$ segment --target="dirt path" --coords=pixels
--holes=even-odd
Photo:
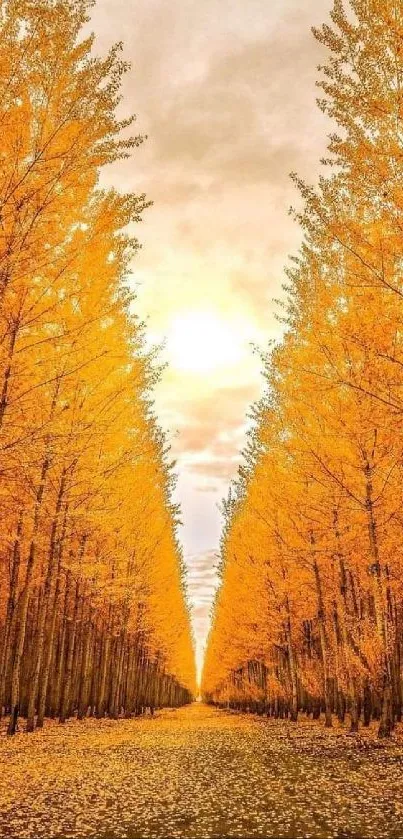
[[[213,837],[307,837],[379,837],[391,839],[403,838],[403,744],[377,747],[375,742],[361,740],[359,745],[342,732],[327,733],[316,723],[302,722],[297,728],[290,723],[245,717],[194,705],[189,708],[159,713],[155,719],[70,722],[63,727],[49,723],[45,730],[30,736],[18,735],[12,740],[0,739],[0,836],[9,839],[67,839],[72,836],[84,839],[209,839]]]

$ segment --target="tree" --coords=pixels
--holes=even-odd
[[[129,287],[130,265],[139,243],[127,230],[140,219],[147,204],[144,197],[99,188],[102,167],[125,156],[141,143],[141,137],[130,137],[127,132],[133,121],[116,119],[121,79],[128,66],[120,59],[121,45],[115,46],[104,59],[92,55],[93,37],[81,39],[91,3],[84,0],[64,2],[9,0],[1,8],[0,83],[2,94],[0,272],[1,276],[0,421],[1,565],[0,688],[2,709],[10,714],[8,732],[14,734],[20,712],[26,717],[29,732],[49,714],[63,721],[74,713],[116,716],[162,705],[188,702],[194,689],[193,651],[181,555],[176,535],[177,514],[171,498],[174,481],[167,445],[153,415],[152,389],[159,375],[152,355],[146,353],[143,327],[133,315],[133,295]],[[167,587],[175,609],[174,617],[165,604]]]
[[[361,711],[367,725],[372,715],[380,718],[379,736],[389,736],[396,720],[401,718],[402,573],[400,545],[402,466],[402,302],[400,246],[402,74],[403,11],[400,3],[351,0],[348,10],[337,0],[331,14],[333,24],[314,33],[330,51],[320,84],[324,95],[318,104],[337,123],[339,133],[330,135],[329,158],[324,163],[331,171],[314,190],[296,178],[305,206],[297,216],[304,233],[303,246],[289,269],[284,343],[266,361],[267,396],[257,411],[257,422],[252,437],[246,479],[235,485],[235,512],[226,524],[224,577],[218,605],[230,599],[230,567],[239,555],[241,539],[251,559],[242,597],[254,609],[247,596],[251,577],[265,571],[272,601],[278,618],[270,620],[260,604],[259,618],[263,625],[261,663],[271,681],[262,701],[272,709],[271,695],[295,716],[295,692],[298,707],[315,714],[323,707],[329,726],[335,710],[342,720],[348,707],[352,730],[357,730]],[[233,658],[227,670],[221,668],[219,683],[214,673],[224,640],[217,615],[211,636],[204,677],[206,695],[220,702],[222,686],[231,681],[232,674],[256,653],[256,643],[245,648],[242,659]],[[257,543],[256,519],[266,523],[261,544]],[[249,687],[243,683],[243,703],[247,702]],[[237,521],[240,513],[245,523],[240,533]]]

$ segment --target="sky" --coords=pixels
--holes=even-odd
[[[194,0],[98,0],[90,25],[97,37],[97,50],[103,51],[115,41],[124,42],[124,57],[133,64],[123,83],[122,113],[137,113],[137,130],[148,138],[130,161],[119,162],[105,177],[117,188],[146,194],[154,203],[135,232],[143,246],[133,265],[133,281],[137,290],[137,312],[147,325],[149,342],[162,346],[161,359],[169,364],[156,391],[156,411],[171,443],[178,475],[177,498],[181,502],[183,525],[180,534],[186,560],[199,669],[208,630],[211,604],[217,582],[216,567],[221,525],[219,505],[237,471],[251,404],[262,390],[259,351],[281,337],[281,326],[277,318],[288,256],[298,249],[301,234],[288,212],[299,200],[288,173],[295,171],[311,183],[317,179],[329,127],[316,105],[318,66],[324,54],[310,30],[328,19],[329,0]]]

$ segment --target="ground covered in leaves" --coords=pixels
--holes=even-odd
[[[196,704],[180,710],[159,712],[154,719],[70,722],[63,726],[50,723],[43,730],[32,735],[18,734],[14,739],[0,738],[0,837],[10,839],[175,839],[211,839],[215,837],[285,837],[291,839],[373,837],[377,839],[403,839],[403,737],[386,744],[377,742],[372,731],[356,739],[339,728],[327,733],[320,724],[302,720],[300,724],[232,714]]]

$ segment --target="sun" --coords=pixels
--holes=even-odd
[[[223,367],[236,365],[243,355],[240,335],[235,326],[219,314],[211,311],[203,311],[196,310],[179,313],[173,320],[168,334],[167,345],[170,362],[175,369],[196,374],[205,374]]]

